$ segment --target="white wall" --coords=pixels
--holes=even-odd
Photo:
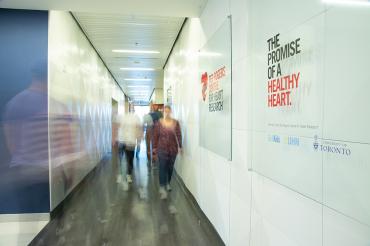
[[[159,88],[155,88],[151,99],[152,101],[152,103],[157,104],[163,104],[164,102],[163,93],[164,95],[163,89]]]
[[[49,16],[49,123],[50,145],[51,185],[51,209],[55,208],[68,194],[100,161],[111,149],[111,128],[112,98],[118,102],[118,113],[124,112],[124,95],[118,87],[97,54],[72,17],[68,12],[50,11]]]
[[[209,1],[200,19],[195,18],[189,19],[183,30],[182,34],[176,45],[165,71],[164,93],[171,84],[173,96],[173,105],[176,117],[180,120],[184,134],[184,155],[178,159],[176,168],[181,177],[225,242],[230,245],[246,245],[249,241],[251,183],[251,175],[248,171],[246,147],[248,143],[247,138],[248,131],[245,112],[248,105],[248,99],[245,95],[247,88],[243,80],[246,76],[246,47],[240,43],[247,43],[245,30],[247,20],[246,11],[246,4],[241,1]],[[199,146],[199,110],[198,105],[201,93],[200,73],[198,71],[197,51],[204,46],[206,41],[226,19],[232,9],[233,16],[233,61],[234,77],[233,86],[239,89],[234,91],[233,106],[234,115],[232,131],[233,143],[233,161],[229,162],[225,159]]]
[[[165,70],[164,93],[171,86],[175,116],[180,120],[184,133],[184,155],[179,157],[176,164],[177,171],[227,245],[286,246],[290,245],[325,246],[352,245],[370,245],[370,198],[368,190],[370,186],[369,157],[369,111],[367,94],[370,78],[367,72],[370,37],[368,25],[370,18],[370,7],[336,6],[327,6],[320,1],[264,0],[209,0],[201,17],[189,19],[173,51]],[[233,47],[232,57],[233,75],[233,160],[230,162],[199,146],[199,104],[201,88],[197,52],[230,14],[232,15]],[[302,74],[299,93],[293,94],[294,104],[289,108],[267,108],[267,40],[279,32],[282,44],[297,37],[301,37],[302,55],[288,61],[289,69],[299,69]],[[346,157],[314,150],[313,146],[315,134],[322,145],[328,140],[351,149],[351,155]],[[270,123],[295,124],[317,126],[311,129],[271,126]],[[285,141],[290,135],[299,138],[299,146],[288,145]],[[269,142],[270,134],[279,135],[283,141],[279,144]]]

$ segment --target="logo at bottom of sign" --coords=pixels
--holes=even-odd
[[[347,144],[343,143],[326,140],[324,140],[320,143],[317,135],[315,135],[314,138],[313,147],[315,151],[319,151],[324,152],[341,155],[349,156],[352,154],[351,150]]]

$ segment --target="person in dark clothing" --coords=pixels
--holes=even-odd
[[[159,120],[155,125],[153,140],[153,152],[158,156],[159,162],[159,173],[160,191],[161,199],[167,199],[167,191],[171,191],[170,183],[172,175],[177,154],[182,151],[182,139],[181,130],[179,122],[171,117],[171,106],[165,106],[164,111],[164,118]]]
[[[154,124],[158,122],[161,118],[163,118],[162,112],[158,111],[153,111],[155,112],[151,112],[150,115],[152,118]]]
[[[145,136],[147,149],[147,153],[148,167],[151,168],[155,169],[157,166],[156,161],[157,161],[153,154],[152,141],[153,136],[154,128],[157,122],[162,118],[163,118],[163,114],[158,109],[158,105],[151,105],[151,110],[144,118],[144,123],[146,127],[146,134]]]

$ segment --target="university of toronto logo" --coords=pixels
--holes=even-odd
[[[313,146],[315,150],[318,150],[318,146],[319,146],[318,142],[318,138],[316,134],[314,137],[314,141]]]
[[[319,144],[317,135],[314,136],[314,141],[313,146],[315,151],[325,152],[328,153],[342,155],[346,156],[350,156],[352,153],[351,149],[346,143],[342,143],[337,141],[326,140],[322,140],[320,144]]]

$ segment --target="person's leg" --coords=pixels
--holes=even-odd
[[[134,151],[135,150],[126,148],[125,151],[127,163],[127,173],[128,175],[132,175],[133,165]]]
[[[119,162],[119,174],[122,174],[122,160],[124,155],[125,147],[123,143],[121,142],[119,142],[118,145]]]
[[[140,143],[141,145],[140,141],[137,141],[136,152],[136,158],[139,158],[140,148]]]
[[[159,168],[159,172],[160,190],[159,188],[160,198],[162,199],[166,199],[167,197],[166,187],[168,178],[168,169],[167,161],[168,163],[167,156],[168,155],[162,154],[158,154]]]
[[[175,161],[176,159],[176,155],[174,156],[169,156],[168,161],[168,183],[169,185],[172,177],[172,176],[174,168]]]
[[[123,143],[117,142],[118,148],[118,159],[117,172],[117,176],[116,181],[117,183],[121,183],[122,181],[122,165],[123,149]]]
[[[167,183],[167,167],[166,169],[167,164],[167,160],[166,155],[160,154],[158,154],[159,166],[159,182],[161,187],[164,187]]]
[[[151,151],[151,147],[149,135],[149,134],[147,129],[145,137],[146,143],[147,159],[148,162],[152,161],[151,160],[151,154],[150,156]]]

